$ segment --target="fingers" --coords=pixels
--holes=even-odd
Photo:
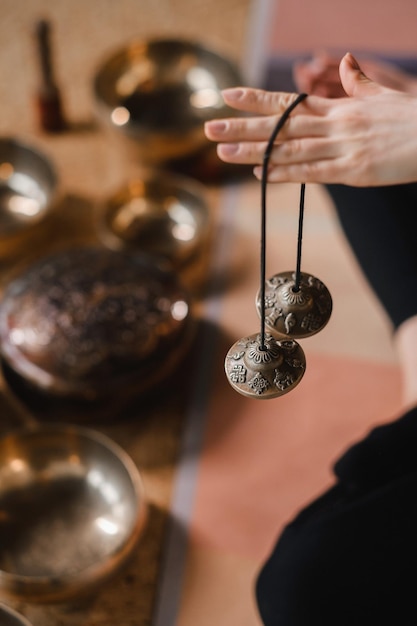
[[[280,116],[267,116],[265,117],[241,118],[234,118],[208,121],[205,125],[205,133],[208,139],[214,141],[223,143],[240,142],[267,142],[275,128]],[[288,119],[276,138],[276,143],[280,143],[287,140],[302,137],[318,137],[324,135],[329,124],[324,117],[309,115],[303,115],[295,116],[291,115]]]
[[[236,88],[223,91],[225,102],[237,109],[258,115],[251,117],[234,117],[226,119],[217,119],[206,122],[204,128],[207,138],[213,141],[223,142],[240,141],[261,141],[268,140],[272,133],[278,120],[287,109],[297,98],[299,94],[282,92],[270,92],[249,88]],[[279,139],[305,134],[319,135],[321,131],[320,117],[326,114],[329,108],[328,99],[312,96],[298,104],[291,114],[280,134]]]
[[[369,79],[363,72],[359,64],[353,55],[348,52],[341,61],[339,71],[342,84],[345,91],[349,96],[360,97],[365,97],[379,94],[387,89]]]
[[[285,165],[303,162],[311,162],[317,160],[334,158],[339,156],[339,148],[335,143],[326,138],[306,138],[300,139],[289,140],[280,145],[276,145],[271,152],[269,158],[270,165]],[[251,164],[256,165],[263,162],[265,151],[267,146],[267,142],[253,142],[242,142],[219,144],[217,148],[217,152],[220,159],[226,162],[237,164]]]
[[[208,139],[215,141],[229,142],[234,141],[258,141],[267,140],[271,134],[279,118],[275,116],[267,116],[265,117],[241,118],[234,118],[219,120],[214,120],[210,121],[205,124],[205,133]]]
[[[322,160],[305,163],[280,166],[273,166],[269,168],[267,180],[271,183],[281,183],[285,182],[300,183],[332,183],[337,184],[339,183],[350,184],[346,182],[346,164],[342,158],[333,160]],[[358,176],[352,175],[352,182],[357,186],[362,186],[366,184],[366,181],[361,182]],[[258,166],[254,168],[254,175],[261,181],[262,175],[262,167]]]
[[[300,91],[325,97],[343,97],[345,93],[341,85],[339,73],[339,62],[323,54],[313,57],[309,62],[299,62],[294,64],[293,69],[293,76],[297,87]]]
[[[287,108],[295,101],[298,96],[296,93],[278,92],[273,92],[257,89],[242,87],[223,90],[222,93],[225,103],[235,109],[261,115],[282,115]],[[297,109],[302,107],[301,103]]]
[[[276,182],[338,182],[342,182],[341,170],[346,175],[346,166],[344,154],[338,154],[341,142],[331,141],[331,130],[340,123],[333,110],[334,101],[316,96],[309,96],[294,109],[281,130],[269,158],[270,173],[267,179]],[[298,95],[293,93],[275,92],[240,87],[223,91],[224,101],[233,108],[255,115],[244,117],[232,117],[227,119],[213,120],[205,124],[205,133],[210,140],[218,142],[217,150],[219,158],[227,163],[259,165],[263,163],[265,152],[272,133],[278,121],[290,105],[294,103]],[[334,164],[344,162],[344,168],[337,170]],[[342,99],[338,108],[343,108],[344,104]],[[255,169],[259,178],[261,173]]]
[[[313,86],[316,80],[316,74],[312,71],[311,66],[311,62],[307,63],[303,61],[301,62],[295,62],[292,69],[293,77],[295,83],[297,88],[300,92],[304,92],[309,94],[313,92]]]

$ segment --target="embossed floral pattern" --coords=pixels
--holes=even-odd
[[[248,383],[249,387],[259,395],[263,394],[269,387],[270,385],[267,379],[258,372]]]
[[[279,346],[273,339],[271,335],[267,335],[265,342],[266,346],[266,350],[261,348],[261,343],[259,337],[253,342],[249,345],[248,352],[248,356],[253,362],[257,364],[264,363],[269,363],[278,358],[280,354],[280,350]]]
[[[294,284],[289,284],[281,289],[281,296],[284,301],[285,302],[290,305],[295,305],[302,306],[308,303],[309,299],[309,295],[305,293],[302,288],[297,291],[294,290]]]

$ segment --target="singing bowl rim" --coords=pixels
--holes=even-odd
[[[4,626],[32,626],[32,623],[24,616],[2,602],[0,602],[0,623]],[[8,621],[5,623],[2,619],[7,616]]]
[[[0,566],[0,591],[10,598],[42,604],[63,602],[90,594],[119,571],[132,555],[142,536],[148,516],[148,505],[142,478],[138,468],[128,453],[118,444],[106,435],[92,428],[71,424],[42,423],[34,427],[26,426],[0,437],[0,450],[11,443],[28,440],[50,434],[68,439],[68,435],[91,442],[100,447],[115,460],[126,473],[135,496],[134,504],[135,514],[131,525],[116,548],[96,562],[75,573],[54,575],[44,575],[34,576],[9,572]]]
[[[107,108],[112,109],[120,102],[116,98],[112,101],[105,97],[101,84],[109,70],[120,61],[125,61],[140,56],[144,58],[148,56],[144,51],[150,51],[159,47],[165,46],[182,47],[186,50],[194,50],[199,58],[203,58],[205,55],[224,65],[228,72],[236,78],[242,80],[240,71],[236,63],[230,58],[214,47],[190,38],[182,37],[157,37],[143,38],[138,37],[130,39],[125,45],[116,47],[105,56],[97,66],[93,79],[93,89],[96,102],[101,104]],[[225,103],[220,107],[229,109]],[[130,65],[126,62],[125,66]]]
[[[4,231],[0,230],[0,242],[7,242],[16,238],[36,227],[43,222],[57,204],[62,192],[59,176],[55,165],[52,158],[42,149],[29,141],[24,140],[17,136],[9,135],[0,135],[0,165],[9,164],[13,167],[12,173],[25,173],[33,180],[38,182],[40,177],[35,174],[27,174],[27,168],[22,169],[20,155],[35,161],[40,168],[44,170],[48,185],[44,185],[45,193],[45,201],[43,209],[34,216],[22,222],[9,230]],[[0,183],[7,182],[8,178],[0,177]],[[7,161],[1,161],[7,156]]]

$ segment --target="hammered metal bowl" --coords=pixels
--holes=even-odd
[[[94,81],[94,91],[97,113],[107,126],[117,131],[135,147],[137,157],[143,162],[156,164],[191,154],[208,144],[203,131],[204,122],[210,119],[233,115],[232,110],[225,105],[220,93],[222,89],[242,84],[240,73],[233,63],[214,51],[192,41],[171,39],[152,39],[154,40],[132,42],[105,60],[97,72]]]
[[[113,251],[98,247],[79,247],[55,253],[37,262],[11,281],[5,290],[0,307],[0,344],[1,354],[6,365],[34,388],[55,396],[90,400],[114,398],[120,404],[125,396],[140,394],[168,376],[188,348],[194,326],[190,311],[191,305],[188,293],[179,282],[175,273],[166,263],[153,256]]]
[[[3,137],[0,142],[0,257],[9,248],[13,246],[32,233],[37,226],[41,224],[52,208],[57,198],[58,178],[54,167],[49,158],[37,149],[26,144],[15,138]]]
[[[39,603],[60,602],[91,593],[102,583],[115,574],[129,558],[136,547],[144,527],[147,510],[141,476],[133,461],[119,446],[102,434],[93,430],[69,425],[44,426],[17,431],[0,439],[0,591],[8,597]]]
[[[97,229],[99,236],[105,245],[117,250],[133,250],[156,254],[168,259],[180,273],[186,267],[196,264],[199,258],[206,250],[209,239],[211,222],[209,208],[203,186],[190,179],[159,172],[148,172],[145,176],[132,180],[111,196],[104,204],[98,214]]]

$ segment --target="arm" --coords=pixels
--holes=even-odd
[[[311,95],[295,109],[279,135],[271,155],[268,181],[273,182],[297,182],[342,183],[355,186],[387,185],[417,181],[417,96],[393,90],[373,82],[365,76],[354,58],[348,53],[340,62],[340,77],[343,88],[349,97],[331,99]],[[255,176],[261,177],[261,165],[267,141],[279,117],[297,95],[288,93],[270,92],[248,88],[238,88],[224,91],[225,103],[238,110],[251,113],[255,116],[212,121],[206,124],[206,134],[209,139],[218,142],[218,155],[225,162],[255,164]]]

